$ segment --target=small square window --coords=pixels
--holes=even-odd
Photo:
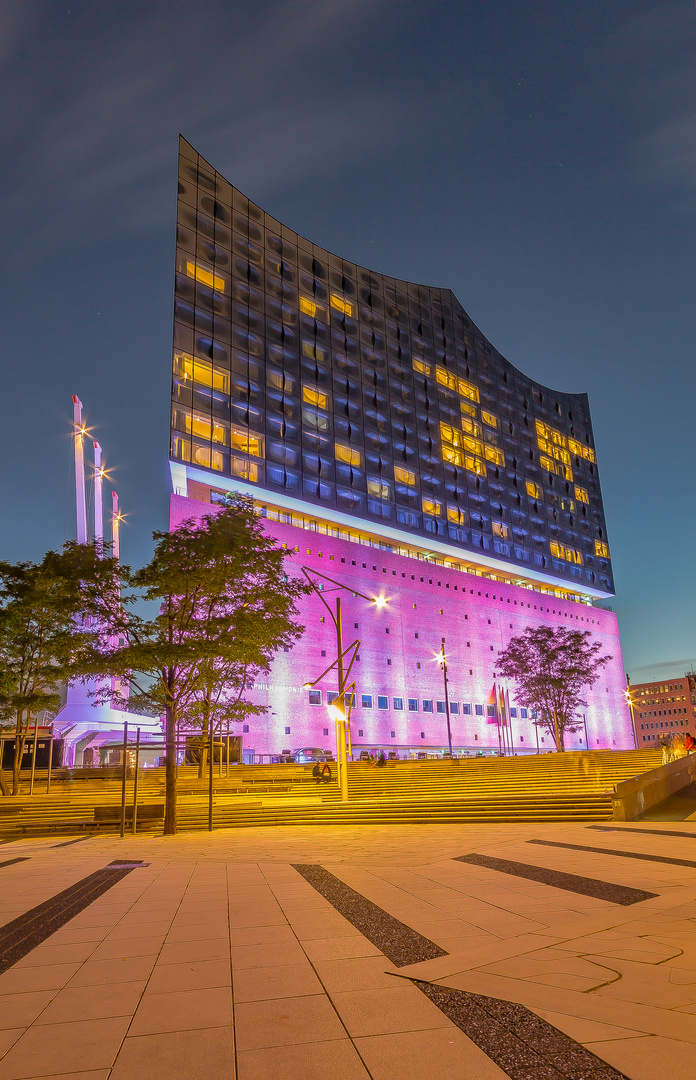
[[[244,734],[249,732],[249,726],[248,724],[244,724],[242,729]]]
[[[329,705],[336,701],[338,696],[337,692],[329,691],[327,693],[327,704]]]
[[[309,692],[309,704],[316,706],[321,706],[322,702],[322,690],[311,689]]]
[[[516,718],[517,716],[517,708],[515,707],[511,707],[510,710],[510,714],[511,718]]]
[[[329,734],[329,730],[328,728],[324,728],[323,731],[324,736],[328,736]]]
[[[389,701],[388,696],[381,696],[381,695],[377,697],[377,705],[378,709],[385,710],[389,708]]]
[[[400,697],[394,697],[393,700],[393,706],[394,710],[401,711],[403,710],[403,699]]]
[[[483,716],[484,711],[483,706],[483,705],[479,704],[475,705],[475,711],[476,715]]]
[[[408,711],[417,712],[419,711],[418,699],[408,699]]]
[[[525,708],[521,708],[520,711],[520,716],[523,720],[528,718],[528,710]]]
[[[446,705],[445,701],[436,701],[436,712],[442,714],[446,713]]]
[[[471,704],[466,703],[462,703],[462,714],[465,715],[471,715]]]
[[[450,702],[450,712],[453,714],[458,714],[459,712],[459,703],[457,702]]]
[[[392,739],[395,738],[395,733],[396,732],[392,731],[390,732],[390,736]]]
[[[363,729],[359,729],[358,731],[358,735],[359,737],[363,737],[364,736],[364,732]]]
[[[490,718],[495,717],[496,713],[496,710],[495,705],[488,705],[487,708],[487,716]]]
[[[425,712],[433,713],[433,704],[432,700],[428,699],[429,700],[423,700],[422,704],[424,713]]]
[[[284,729],[284,733],[287,735],[291,733],[291,728],[286,726]]]
[[[373,707],[372,700],[372,695],[361,695],[361,704],[362,708],[370,709]]]

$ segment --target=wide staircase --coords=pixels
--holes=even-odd
[[[231,766],[229,776],[219,776],[216,765],[213,781],[213,822],[215,829],[251,826],[485,822],[604,821],[612,818],[611,794],[616,783],[656,768],[661,762],[661,752],[654,750],[554,754],[524,757],[388,762],[383,769],[364,762],[349,763],[349,802],[342,802],[335,772],[331,783],[317,785],[311,776],[311,766],[281,765]],[[36,774],[34,795],[0,799],[0,834],[119,830],[122,784],[115,771],[95,776],[97,770],[76,770],[70,774],[54,776],[50,793],[40,793],[45,786],[45,774]],[[208,828],[208,778],[198,778],[195,767],[179,767],[178,821],[181,831]],[[161,830],[164,799],[164,769],[141,770],[138,779],[137,831]],[[127,830],[132,831],[133,778],[127,780]]]

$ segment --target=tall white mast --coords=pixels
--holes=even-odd
[[[103,483],[102,450],[100,444],[95,440],[93,444],[94,454],[94,538],[97,543],[103,543],[104,536],[103,517]]]
[[[84,544],[88,542],[88,536],[85,485],[84,447],[84,439],[85,431],[82,420],[82,403],[77,396],[73,394],[73,420],[76,494],[77,522],[77,543]]]
[[[120,557],[120,520],[119,501],[117,492],[112,491],[112,509],[111,520],[112,542],[112,550],[111,554],[114,559],[118,560]]]

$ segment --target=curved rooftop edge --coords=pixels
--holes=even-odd
[[[434,559],[460,557],[490,575],[506,572],[584,598],[604,598],[614,592],[588,394],[557,391],[527,376],[491,345],[450,289],[413,283],[364,268],[313,243],[274,219],[240,192],[180,137],[171,459],[178,492],[183,481],[219,489],[265,492],[272,507],[311,512],[337,524],[355,517],[386,546],[421,548]]]

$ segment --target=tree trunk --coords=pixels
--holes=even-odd
[[[554,710],[554,735],[557,752],[563,752],[564,748],[563,733],[559,725],[556,708]]]
[[[207,762],[209,745],[208,728],[208,720],[206,716],[203,720],[201,732],[201,741],[199,755],[199,760],[198,779],[204,778],[205,773],[205,767]]]
[[[177,831],[177,772],[176,749],[176,712],[172,703],[168,702],[165,711],[165,804],[164,835],[174,835]]]
[[[26,730],[23,730],[22,726],[21,711],[17,717],[15,736],[15,753],[13,765],[13,775],[12,792],[13,796],[19,796],[21,792],[21,782],[20,777],[21,765],[29,728],[29,718],[27,718]]]

